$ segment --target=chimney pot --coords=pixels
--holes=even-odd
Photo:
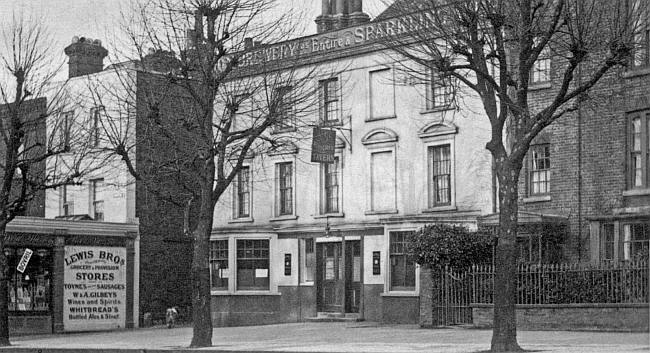
[[[69,78],[96,73],[103,70],[103,59],[108,55],[108,51],[102,47],[100,40],[92,40],[91,38],[74,36],[70,45],[64,49],[65,54],[69,57],[68,61],[69,69]]]

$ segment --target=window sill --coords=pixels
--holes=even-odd
[[[378,215],[393,214],[397,214],[398,212],[397,208],[392,210],[387,210],[369,211],[365,211],[364,215]]]
[[[457,207],[453,205],[446,205],[444,206],[437,206],[425,209],[420,212],[425,213],[431,213],[445,211],[456,211],[457,209]]]
[[[284,216],[280,216],[269,219],[270,222],[275,222],[291,220],[297,220],[299,216],[295,215],[282,215]]]
[[[414,291],[404,292],[400,292],[394,291],[396,292],[386,292],[379,294],[383,297],[419,297],[419,293],[418,293]]]
[[[365,122],[382,121],[380,120],[394,119],[398,117],[395,115],[390,115],[390,116],[372,117],[367,118],[365,121]]]
[[[300,283],[299,286],[302,287],[313,287],[315,285],[313,281],[312,282],[308,282]]]
[[[650,65],[645,67],[633,69],[629,69],[629,70],[624,72],[623,75],[624,78],[631,78],[639,76],[648,75],[650,74]]]
[[[316,215],[313,216],[314,219],[333,218],[341,218],[345,217],[344,213],[340,212],[342,213],[331,213]]]
[[[297,128],[295,127],[289,127],[291,128],[273,129],[271,132],[271,134],[279,134],[284,133],[293,132],[297,131]]]
[[[228,221],[229,224],[238,223],[253,223],[254,221],[255,220],[251,217],[247,217],[249,218],[242,218],[232,219]]]
[[[523,198],[522,202],[523,201],[525,203],[529,203],[542,202],[551,201],[551,196],[549,195],[540,195],[538,196],[531,196]]]
[[[319,122],[318,126],[321,127],[340,126],[344,125],[343,124],[341,120],[331,120],[329,121],[319,121]]]
[[[551,81],[545,81],[547,82],[531,83],[529,86],[529,91],[533,91],[538,90],[547,89],[552,87],[552,85]]]
[[[650,195],[650,188],[639,188],[635,189],[632,189],[623,191],[622,195],[625,196],[637,196]]]
[[[278,292],[262,291],[238,291],[234,292],[220,291],[213,291],[212,290],[211,295],[216,296],[279,296],[282,294]]]
[[[423,115],[435,113],[448,111],[455,110],[455,108],[451,105],[447,105],[449,106],[437,107],[431,108],[427,108],[425,109],[420,111],[420,114]]]

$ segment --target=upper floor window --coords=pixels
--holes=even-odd
[[[245,218],[250,217],[250,166],[242,166],[235,179],[234,186],[234,198],[235,202],[234,207],[234,218]]]
[[[59,129],[58,140],[59,138],[58,144],[59,148],[65,151],[69,151],[71,147],[70,142],[70,136],[72,124],[74,116],[74,111],[65,112],[61,115],[61,119]]]
[[[394,82],[392,72],[389,68],[369,72],[370,89],[369,87],[370,103],[370,119],[379,119],[393,117],[395,116],[395,111],[394,102],[395,98],[394,87]]]
[[[215,240],[211,241],[210,258],[211,289],[212,290],[228,290],[229,267],[228,262],[228,239],[222,239],[220,240]]]
[[[429,191],[430,207],[433,207],[451,204],[451,151],[450,144],[434,146],[429,147],[430,175]]]
[[[539,195],[548,194],[550,191],[550,178],[551,174],[550,165],[550,144],[540,144],[536,145],[531,145],[530,149],[529,176],[529,195]]]
[[[648,123],[650,116],[650,111],[633,112],[629,117],[628,160],[628,182],[629,188],[644,188],[648,187],[648,154],[650,146],[650,140],[648,139],[650,126]]]
[[[449,77],[441,74],[437,71],[429,68],[428,75],[426,100],[427,106],[425,107],[429,110],[449,107],[452,102],[454,93],[453,86],[453,80]]]
[[[414,291],[416,286],[416,267],[413,258],[409,256],[407,251],[408,247],[408,243],[412,233],[411,231],[395,231],[389,233],[389,249],[390,271],[390,291]]]
[[[61,210],[60,215],[65,216],[73,215],[74,213],[72,200],[70,196],[70,186],[64,184],[61,188],[61,195],[60,193],[61,201]]]
[[[320,114],[320,122],[326,124],[340,121],[339,114],[340,116],[340,94],[338,78],[331,78],[329,79],[319,81],[319,92]]]
[[[92,215],[95,220],[100,221],[104,221],[104,200],[103,196],[104,182],[104,178],[98,178],[90,181],[91,191],[91,201]]]
[[[278,116],[278,119],[275,125],[275,132],[288,131],[294,130],[296,127],[295,114],[293,102],[292,87],[288,86],[280,87],[275,89],[275,96]]]
[[[370,155],[371,163],[370,198],[371,211],[394,211],[396,207],[395,200],[395,162],[392,150],[375,152]]]
[[[639,13],[639,17],[635,22],[635,27],[634,42],[635,46],[631,62],[633,68],[641,68],[650,66],[650,18],[647,8],[641,8],[642,4],[645,4],[645,0],[635,0],[633,4],[634,12]]]
[[[538,83],[542,83],[550,81],[551,67],[551,50],[547,44],[541,51],[537,59],[533,64],[530,74],[530,83],[533,84]]]
[[[91,120],[92,124],[91,137],[91,143],[93,147],[98,147],[100,143],[101,139],[101,133],[102,125],[101,116],[104,111],[104,107],[101,106],[91,109]]]
[[[277,182],[276,187],[277,192],[276,197],[276,212],[278,216],[293,214],[293,163],[291,162],[276,163],[276,178]]]
[[[321,163],[322,177],[322,198],[321,213],[325,214],[330,213],[339,213],[339,160],[336,156],[334,162],[330,163]]]

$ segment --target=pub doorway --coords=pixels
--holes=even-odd
[[[343,252],[343,242],[327,242],[317,243],[316,250],[316,259],[317,311],[322,312],[359,313],[361,286],[361,245],[359,240],[353,240],[351,241],[345,241],[345,252]]]

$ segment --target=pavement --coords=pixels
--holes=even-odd
[[[413,325],[383,325],[370,322],[330,323],[299,323],[257,326],[214,328],[213,347],[196,349],[188,349],[192,334],[191,326],[169,329],[161,327],[105,332],[73,333],[18,337],[12,338],[12,346],[0,348],[0,353],[10,352],[59,353],[63,352],[78,353],[104,352],[108,353],[207,352],[364,352],[374,353],[401,352],[407,353],[426,352],[476,353],[488,351],[492,331],[466,328],[423,329]],[[536,352],[591,353],[627,352],[633,353],[650,352],[650,333],[551,331],[519,331],[517,340],[524,349]]]

